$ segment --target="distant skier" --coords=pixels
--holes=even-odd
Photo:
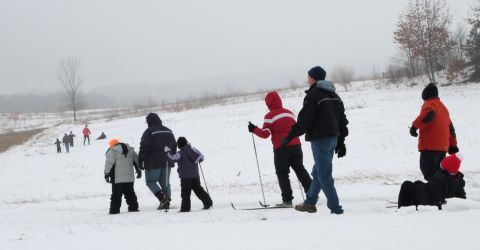
[[[68,133],[65,133],[63,138],[62,141],[62,142],[64,145],[67,153],[69,153],[70,139],[70,137],[66,134]]]
[[[158,209],[168,209],[170,205],[171,195],[169,180],[170,178],[171,168],[174,167],[174,163],[168,159],[167,155],[164,151],[165,146],[169,147],[172,153],[176,153],[176,142],[172,131],[168,128],[162,125],[162,122],[157,114],[153,113],[149,113],[146,118],[146,120],[148,127],[143,133],[140,144],[139,157],[139,165],[141,169],[145,169],[145,178],[147,186],[160,202]]]
[[[82,132],[84,136],[84,141],[83,143],[85,147],[85,143],[87,139],[88,141],[89,146],[90,144],[90,135],[91,133],[90,129],[89,129],[87,124],[86,124]]]
[[[200,151],[190,145],[185,137],[179,137],[177,143],[180,152],[171,155],[170,148],[166,146],[165,151],[170,160],[178,163],[178,173],[181,180],[181,197],[182,199],[180,212],[189,212],[191,208],[191,203],[190,196],[192,189],[195,194],[203,203],[203,209],[208,209],[212,207],[213,202],[209,194],[205,191],[201,185],[198,167],[199,162],[203,162],[204,158]]]
[[[426,205],[437,206],[440,211],[447,198],[454,198],[454,197],[466,199],[464,175],[458,171],[463,157],[460,153],[456,153],[445,158],[440,163],[441,168],[432,175],[427,183],[420,181],[413,182],[409,181],[405,181],[401,186],[398,199],[398,208],[402,207],[411,206]]]
[[[57,149],[57,153],[61,153],[61,141],[57,138],[54,144],[56,144]]]
[[[420,152],[420,168],[425,180],[429,181],[432,177],[440,168],[440,162],[446,155],[446,153],[453,154],[459,151],[457,144],[455,129],[451,121],[448,110],[445,105],[441,102],[438,96],[438,89],[433,83],[429,83],[424,89],[422,93],[422,98],[424,101],[420,115],[414,120],[410,129],[410,134],[416,138],[418,135],[417,130],[419,129],[420,134],[418,142],[418,149]]]
[[[106,153],[106,159],[104,173],[104,177],[107,183],[112,183],[112,190],[109,214],[116,214],[120,213],[120,209],[123,195],[124,195],[128,206],[128,212],[138,212],[139,207],[134,189],[134,167],[137,174],[137,178],[141,178],[141,171],[137,168],[138,156],[133,147],[132,147],[124,143],[120,143],[116,138],[109,141],[109,148]]]
[[[70,147],[74,147],[74,138],[76,135],[75,136],[71,130],[69,135],[70,143]]]
[[[95,140],[102,140],[107,138],[104,132],[100,133],[102,134]]]
[[[326,73],[321,67],[317,66],[308,71],[308,75],[307,82],[310,87],[306,92],[302,108],[299,113],[297,123],[293,126],[286,138],[282,140],[281,146],[284,147],[294,138],[301,135],[306,134],[305,140],[310,141],[315,164],[312,171],[313,180],[306,195],[306,200],[294,208],[299,211],[313,213],[317,211],[316,206],[319,192],[323,191],[327,199],[327,206],[333,214],[343,214],[344,210],[340,204],[332,175],[332,161],[335,152],[339,158],[346,156],[345,136],[348,136],[347,119],[343,102],[336,92],[333,83],[329,81],[325,81]]]
[[[271,135],[274,153],[274,162],[276,173],[281,190],[282,204],[277,205],[291,206],[293,198],[289,175],[291,167],[300,181],[306,193],[312,181],[310,176],[303,164],[303,154],[300,141],[298,137],[292,139],[285,148],[281,148],[281,140],[288,135],[292,127],[296,122],[293,114],[290,110],[283,108],[282,101],[279,95],[275,90],[267,94],[265,98],[265,103],[270,111],[265,115],[262,129],[249,122],[248,128],[249,132],[253,133],[259,137],[266,139]]]

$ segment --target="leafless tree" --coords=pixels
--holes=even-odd
[[[331,78],[334,83],[342,85],[345,89],[346,92],[348,92],[348,87],[350,83],[354,80],[354,72],[353,68],[345,66],[337,66],[332,70],[331,74]]]
[[[398,23],[398,28],[394,35],[394,39],[406,52],[412,59],[416,59],[421,58],[427,72],[430,82],[436,82],[435,73],[438,69],[439,60],[451,47],[451,43],[449,31],[449,27],[452,18],[449,10],[446,4],[445,0],[411,0],[409,4],[402,14]]]
[[[59,67],[57,71],[57,77],[64,91],[63,98],[68,107],[72,109],[73,113],[74,121],[77,121],[77,111],[81,108],[82,104],[81,94],[80,89],[83,82],[83,78],[80,74],[80,59],[78,58],[68,57],[61,60]]]

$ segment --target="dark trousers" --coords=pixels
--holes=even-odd
[[[279,148],[274,151],[274,162],[276,173],[279,183],[281,191],[282,199],[285,202],[289,202],[293,200],[293,198],[290,180],[289,179],[290,167],[292,168],[306,193],[311,185],[312,180],[309,174],[305,168],[303,164],[303,154],[302,150],[301,145],[296,145],[294,146],[289,146],[285,148]]]
[[[190,197],[192,189],[194,193],[200,200],[201,200],[204,206],[205,207],[209,207],[212,205],[212,201],[210,196],[209,195],[203,188],[200,183],[200,178],[182,178],[181,181],[181,196],[182,200],[181,205],[181,211],[190,211],[191,207],[191,202]]]
[[[425,180],[430,181],[436,171],[440,169],[440,164],[442,160],[446,156],[446,152],[439,151],[435,151],[423,150],[425,151],[420,151],[420,169],[423,175]]]
[[[83,144],[85,145],[86,140],[88,140],[88,144],[90,145],[90,140],[89,135],[84,135],[84,140]]]
[[[133,211],[138,210],[139,204],[138,206],[137,197],[134,191],[134,185],[133,181],[128,183],[124,183],[112,184],[112,191],[110,207],[110,212],[119,212],[121,206],[122,198],[123,194],[125,196],[126,202],[128,206],[128,211]]]
[[[61,146],[59,145],[57,145],[57,153],[61,153]]]

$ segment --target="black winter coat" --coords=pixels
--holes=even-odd
[[[177,147],[176,141],[173,132],[168,128],[162,125],[162,123],[158,116],[154,116],[153,118],[147,116],[147,122],[149,126],[143,134],[141,139],[139,152],[138,159],[141,167],[142,163],[145,169],[153,169],[164,168],[168,165],[170,167],[174,167],[174,161],[169,160],[164,150],[166,145],[170,148],[173,153],[176,153]]]
[[[415,182],[417,189],[416,193],[419,205],[436,205],[441,202],[448,198],[452,198],[456,197],[459,198],[466,199],[464,175],[460,172],[455,175],[452,175],[444,170],[438,170],[434,175],[430,181],[426,183],[419,181]]]
[[[306,133],[305,140],[310,141],[331,136],[344,137],[348,136],[348,129],[347,127],[348,121],[346,117],[344,105],[340,97],[335,93],[335,89],[332,83],[327,81],[320,81],[310,87],[310,89],[306,91],[306,95],[304,99],[303,106],[298,116],[297,123],[293,125],[288,137],[289,138],[300,136]]]

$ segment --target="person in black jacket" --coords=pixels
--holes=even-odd
[[[158,209],[168,209],[171,201],[171,194],[169,180],[170,178],[171,168],[174,167],[174,162],[170,161],[164,151],[165,146],[169,147],[173,153],[176,153],[176,141],[172,131],[168,128],[162,125],[162,122],[157,114],[153,113],[149,113],[146,118],[146,120],[148,127],[143,134],[141,139],[139,153],[139,164],[141,169],[145,169],[145,177],[147,186],[160,202]]]
[[[318,66],[311,69],[308,73],[307,83],[311,86],[306,92],[302,108],[298,116],[297,123],[292,128],[287,137],[282,140],[282,147],[285,147],[293,138],[306,134],[305,139],[310,142],[315,163],[312,172],[313,179],[309,189],[306,195],[306,200],[294,208],[299,211],[316,212],[315,204],[317,203],[319,191],[323,191],[327,199],[327,206],[333,214],[343,214],[343,208],[340,206],[332,175],[332,162],[334,153],[337,153],[339,158],[346,155],[345,137],[348,136],[347,120],[343,103],[341,99],[335,92],[335,88],[330,81],[325,81],[326,71]]]
[[[417,207],[421,205],[437,206],[440,211],[447,198],[454,198],[454,197],[466,199],[466,193],[464,189],[465,185],[464,176],[459,170],[460,164],[464,157],[459,153],[456,154],[453,154],[443,159],[440,165],[441,167],[431,178],[427,183],[420,181],[413,182],[409,181],[402,183],[398,199],[398,208],[415,205]]]

